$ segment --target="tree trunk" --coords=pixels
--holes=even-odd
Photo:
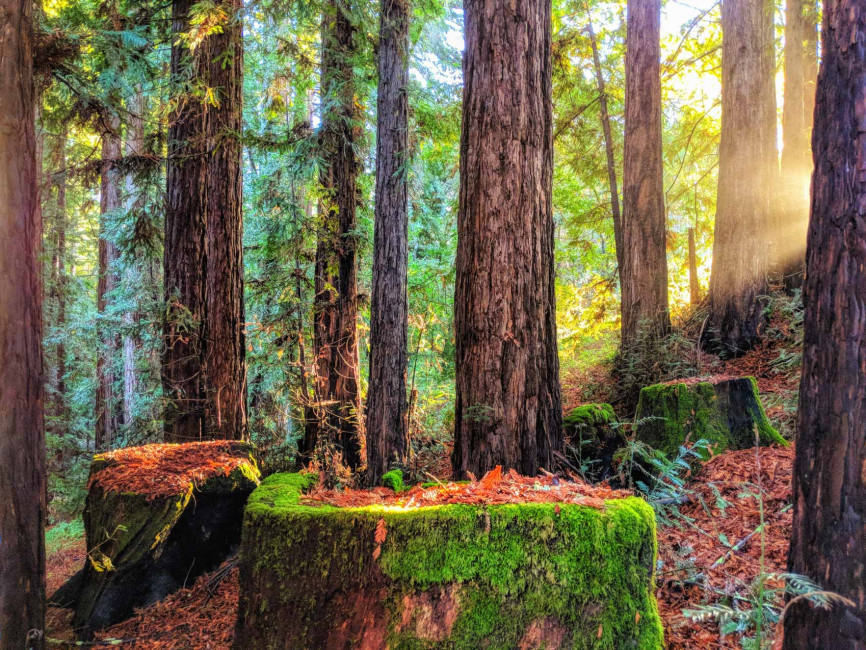
[[[0,10],[0,297],[0,433],[0,579],[0,649],[44,648],[45,608],[45,559],[44,536],[45,514],[45,449],[43,413],[42,290],[40,280],[41,222],[38,201],[38,177],[34,126],[33,45],[32,0],[6,0]]]
[[[55,233],[54,250],[52,258],[52,297],[56,304],[55,326],[60,333],[55,351],[56,359],[56,376],[52,398],[53,405],[52,414],[63,426],[65,414],[65,393],[66,355],[63,332],[66,318],[66,275],[65,270],[66,248],[67,204],[66,193],[67,189],[66,178],[66,144],[67,134],[64,128],[57,139],[54,159],[52,163],[56,171],[52,181],[54,192],[54,227]]]
[[[722,117],[717,204],[710,289],[710,313],[704,343],[709,349],[734,356],[744,353],[758,342],[764,327],[763,296],[767,294],[768,244],[768,224],[774,177],[771,161],[775,159],[775,122],[770,109],[773,70],[766,50],[772,46],[767,25],[772,22],[772,4],[767,0],[722,0],[723,47],[722,62]]]
[[[813,144],[815,166],[807,251],[803,364],[799,406],[799,423],[793,481],[794,515],[789,570],[811,577],[823,588],[853,600],[854,608],[837,604],[828,612],[803,602],[793,603],[785,618],[784,649],[866,649],[866,594],[863,587],[866,559],[866,485],[862,468],[866,467],[866,311],[866,161],[866,49],[866,13],[860,0],[837,0],[824,4],[821,72],[818,79]]]
[[[623,252],[622,227],[614,150],[608,106],[605,80],[604,80],[596,38],[590,16],[588,29],[593,55],[594,66],[599,94],[600,112],[604,137],[608,179],[611,198],[611,204],[619,279],[622,285]],[[589,17],[589,6],[585,5]]]
[[[670,328],[668,301],[666,246],[666,223],[663,178],[660,59],[660,0],[631,0],[628,4],[627,27],[623,203],[622,306],[622,347],[625,352],[635,344],[640,333],[645,330],[664,335]]]
[[[195,0],[174,0],[172,7],[172,30],[173,36],[171,58],[172,94],[178,103],[170,118],[168,143],[167,180],[167,203],[164,244],[164,293],[166,304],[162,366],[163,389],[167,403],[164,426],[165,442],[182,442],[202,439],[204,402],[203,325],[205,313],[206,219],[205,207],[204,106],[201,101],[185,92],[184,80],[195,65],[194,56],[180,40],[180,35],[190,30],[189,11]]]
[[[371,313],[370,368],[366,415],[368,482],[375,486],[393,462],[404,463],[408,455],[407,408],[406,388],[408,309],[407,285],[408,249],[408,200],[406,175],[409,162],[408,141],[408,84],[409,8],[406,0],[382,0],[380,18],[379,73],[377,115],[376,194],[373,275]]]
[[[123,323],[127,331],[123,338],[124,391],[124,422],[128,425],[132,424],[135,414],[135,404],[139,391],[138,373],[136,363],[140,341],[130,330],[137,325],[140,319],[140,313],[136,308],[124,313]],[[145,99],[140,84],[128,103],[129,119],[125,155],[128,159],[144,154],[144,125]],[[128,172],[125,179],[126,191],[126,208],[129,213],[136,210],[141,199],[136,186],[135,173]],[[129,264],[126,280],[130,291],[134,291],[135,285],[143,275],[140,263]]]
[[[207,37],[201,47],[202,76],[208,87],[217,89],[219,99],[207,106],[206,236],[207,264],[205,333],[205,433],[211,439],[243,439],[247,438],[245,350],[243,287],[242,194],[241,153],[243,60],[242,27],[242,0],[222,0],[228,18],[223,30]]]
[[[358,195],[356,183],[360,165],[354,150],[362,121],[356,105],[352,59],[355,53],[355,29],[343,0],[329,0],[324,7],[322,34],[322,93],[324,109],[321,130],[323,161],[320,180],[324,190],[323,217],[316,249],[315,306],[315,343],[317,362],[317,400],[320,413],[318,439],[325,437],[341,450],[344,463],[354,470],[361,465],[363,428],[360,415],[359,370],[357,335],[357,251],[356,214]]]
[[[783,128],[783,146],[781,160],[781,197],[779,218],[776,224],[775,251],[775,274],[781,276],[785,285],[790,288],[801,286],[805,267],[806,230],[808,226],[810,183],[813,166],[810,145],[814,106],[816,64],[815,9],[810,0],[786,0],[786,11],[784,63],[785,85],[782,122]]]
[[[688,230],[688,253],[689,275],[690,301],[690,306],[695,306],[699,304],[701,300],[701,290],[698,276],[697,267],[696,245],[695,238],[695,229],[690,227]]]
[[[464,79],[455,300],[456,372],[455,444],[452,459],[455,476],[464,477],[469,471],[478,476],[498,465],[531,475],[553,467],[554,455],[563,445],[555,311],[552,201],[551,3],[547,0],[530,0],[514,4],[488,0],[465,1],[465,26]]]
[[[118,288],[118,278],[115,266],[118,258],[117,248],[105,231],[108,215],[116,212],[121,208],[120,191],[120,173],[117,168],[117,161],[121,159],[120,120],[113,116],[107,120],[109,130],[103,133],[100,192],[100,234],[98,246],[97,329],[98,334],[96,406],[96,430],[95,443],[97,451],[111,448],[123,423],[123,408],[122,396],[117,395],[117,379],[114,372],[114,365],[118,349],[118,339],[115,328],[110,324],[108,310],[111,292]]]

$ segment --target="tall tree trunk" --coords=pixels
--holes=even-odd
[[[408,196],[407,192],[408,140],[408,81],[409,9],[407,0],[382,0],[380,13],[379,72],[377,116],[376,193],[373,273],[371,315],[370,364],[366,417],[368,482],[375,486],[392,462],[405,463],[409,450],[406,389],[408,308],[407,285],[408,251]]]
[[[808,227],[810,183],[813,167],[810,144],[813,118],[816,68],[815,9],[811,0],[786,0],[786,12],[784,62],[785,87],[782,122],[783,130],[783,146],[781,160],[781,199],[775,239],[775,274],[781,276],[786,286],[792,288],[802,285],[805,262],[806,231]]]
[[[533,0],[512,4],[489,0],[466,0],[463,109],[461,140],[456,292],[455,297],[456,371],[455,443],[452,459],[455,476],[479,475],[499,464],[531,476],[554,465],[554,453],[563,447],[555,310],[552,203],[551,1]]]
[[[768,22],[772,22],[772,4],[767,0],[722,0],[723,51],[722,56],[722,116],[717,205],[710,289],[710,312],[704,343],[707,348],[730,355],[739,355],[751,348],[759,339],[764,328],[763,297],[767,293],[768,245],[768,229],[774,177],[772,163],[776,154],[770,143],[775,141],[775,119],[768,108],[773,72],[767,50],[773,45],[769,38]]]
[[[127,331],[123,338],[124,396],[124,421],[128,426],[133,422],[135,414],[135,404],[139,391],[138,373],[136,364],[140,342],[138,336],[130,331],[138,324],[140,317],[139,309],[135,308],[126,312],[123,317],[123,323]],[[127,139],[124,153],[127,158],[134,158],[144,154],[144,125],[145,99],[140,84],[130,99],[127,106],[129,114]],[[139,208],[140,194],[136,186],[135,173],[127,172],[125,180],[126,192],[126,208],[129,213]],[[143,276],[143,270],[139,263],[129,264],[126,281],[131,290]]]
[[[358,345],[357,340],[357,236],[356,232],[357,180],[360,165],[354,150],[361,124],[355,97],[355,80],[352,61],[356,48],[354,27],[343,0],[328,0],[324,9],[322,36],[322,94],[325,104],[321,130],[323,165],[320,178],[325,194],[323,219],[317,244],[315,290],[315,344],[317,360],[317,401],[321,412],[319,438],[325,435],[341,449],[345,464],[354,469],[361,465],[363,428],[360,410]]]
[[[695,236],[695,229],[691,227],[688,230],[688,253],[689,275],[690,301],[690,305],[695,306],[699,304],[701,300],[701,292],[697,269],[697,260]]]
[[[802,378],[799,405],[799,422],[793,480],[794,512],[789,570],[810,577],[823,588],[853,600],[854,608],[837,604],[827,612],[803,602],[793,603],[785,618],[784,648],[791,650],[827,649],[850,650],[866,648],[866,524],[866,340],[866,159],[866,13],[861,0],[835,0],[825,3],[822,35],[822,64],[818,81],[813,143],[815,166],[808,237]]]
[[[97,326],[99,346],[97,354],[96,427],[95,443],[97,450],[111,449],[123,422],[122,398],[117,393],[117,379],[114,372],[114,365],[118,349],[118,338],[112,326],[108,323],[109,294],[119,287],[115,265],[118,258],[117,248],[105,231],[107,215],[120,209],[120,174],[116,164],[121,159],[120,120],[113,116],[107,120],[108,130],[103,134],[100,193],[100,233],[98,247]]]
[[[585,4],[588,17],[588,29],[592,50],[597,86],[599,93],[600,113],[604,138],[609,187],[611,198],[611,205],[618,270],[618,274],[622,285],[623,252],[622,223],[619,199],[614,148],[607,99],[606,86],[601,65],[596,36],[594,32],[589,6]]]
[[[222,31],[207,37],[201,47],[202,76],[208,87],[217,89],[218,101],[207,106],[207,163],[206,180],[207,245],[205,377],[205,430],[208,438],[243,439],[247,438],[243,270],[241,142],[243,65],[242,22],[243,0],[222,0],[228,19]]]
[[[666,221],[663,178],[660,59],[660,0],[630,0],[627,9],[625,121],[623,199],[622,312],[622,347],[625,352],[635,343],[642,330],[664,335],[670,328],[668,300],[666,245]]]
[[[164,427],[165,441],[182,442],[202,439],[204,432],[204,368],[203,364],[204,342],[206,243],[204,106],[200,99],[188,95],[189,76],[196,65],[194,54],[180,41],[180,35],[187,32],[190,26],[189,11],[195,0],[174,0],[172,7],[172,41],[171,64],[172,97],[175,104],[170,120],[168,140],[167,185],[167,203],[164,244],[164,294],[166,302],[166,316],[162,362],[163,389],[167,402]]]
[[[66,353],[63,332],[66,319],[66,276],[65,267],[66,251],[67,201],[66,144],[67,134],[65,128],[57,138],[55,157],[53,163],[56,171],[52,183],[55,192],[54,215],[55,240],[52,261],[52,297],[56,304],[56,315],[55,326],[61,334],[56,345],[56,378],[52,397],[54,404],[52,413],[62,425],[65,414],[65,397]]]
[[[45,514],[45,449],[43,413],[42,290],[40,279],[40,257],[42,228],[38,198],[38,176],[34,127],[33,36],[33,0],[6,0],[0,10],[0,297],[0,481],[0,592],[0,649],[44,648],[45,610],[45,559],[44,536]]]

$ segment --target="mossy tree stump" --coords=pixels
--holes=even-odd
[[[707,441],[716,453],[726,450],[746,449],[755,445],[755,430],[761,445],[777,444],[788,446],[787,442],[770,423],[765,413],[758,394],[757,383],[753,377],[743,377],[715,382],[657,384],[642,389],[637,409],[635,438],[670,457],[675,457],[681,445],[702,439]]]
[[[587,467],[586,473],[594,480],[602,480],[613,474],[613,458],[616,451],[624,445],[625,439],[621,431],[616,425],[616,416],[612,406],[605,403],[579,405],[563,417],[563,427],[570,446],[569,455],[580,464]]]
[[[247,498],[259,482],[260,476],[251,444],[221,441],[180,445],[152,445],[96,455],[92,463],[84,516],[87,552],[84,568],[49,599],[55,604],[75,608],[73,627],[84,637],[131,616],[135,608],[153,603],[219,565],[239,545],[243,512]]]
[[[662,630],[654,596],[655,524],[653,511],[641,498],[609,499],[603,509],[571,504],[449,505],[410,509],[381,506],[349,508],[299,503],[300,494],[315,483],[314,475],[280,474],[267,478],[253,494],[246,508],[240,558],[240,599],[235,648],[590,648],[651,650],[662,647]]]

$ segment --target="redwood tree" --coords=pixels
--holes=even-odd
[[[817,53],[816,32],[816,8],[811,0],[786,0],[784,64],[784,99],[782,119],[783,145],[781,159],[780,203],[774,238],[776,271],[790,288],[802,284],[805,261],[806,232],[809,213],[809,184],[813,167],[810,144],[813,118]]]
[[[43,414],[42,289],[40,280],[41,220],[38,204],[33,73],[33,4],[31,0],[4,0],[0,6],[0,343],[0,511],[0,649],[44,648],[45,608],[45,559],[44,536],[45,514],[45,447]]]
[[[710,307],[705,343],[710,348],[729,355],[738,355],[751,348],[759,340],[764,323],[762,296],[767,294],[767,281],[770,208],[775,180],[775,94],[773,89],[772,24],[772,3],[768,0],[722,0],[722,114],[716,218],[709,299]]]
[[[355,149],[362,121],[356,104],[353,59],[356,49],[356,29],[344,0],[329,0],[324,7],[322,31],[322,93],[324,109],[320,134],[323,156],[320,179],[324,192],[322,218],[317,244],[315,270],[315,310],[316,394],[318,417],[318,440],[332,442],[342,453],[343,461],[354,470],[361,465],[363,427],[360,415],[359,370],[357,335],[358,300],[357,293],[357,178],[360,166]]]
[[[408,243],[408,207],[406,173],[408,161],[408,84],[409,8],[406,0],[382,0],[380,13],[379,72],[377,115],[376,193],[370,347],[370,365],[366,417],[368,481],[375,486],[392,461],[405,461],[408,452],[406,383],[408,310],[407,285]]]
[[[191,0],[174,0],[173,11],[172,77],[174,110],[169,130],[168,201],[165,242],[165,293],[167,308],[163,362],[163,384],[169,406],[165,419],[165,440],[178,442],[214,438],[241,439],[246,437],[246,394],[243,296],[241,167],[242,29],[240,0],[223,0],[217,5],[225,19],[218,30],[210,30],[194,48],[179,36],[189,31]],[[201,87],[210,90],[202,98]]]
[[[479,475],[499,464],[535,476],[541,467],[552,468],[555,452],[563,446],[555,313],[552,203],[551,1],[531,0],[509,4],[494,0],[468,0],[464,3],[465,29],[463,112],[461,139],[456,292],[455,296],[456,380],[455,444],[451,462],[459,478],[470,472]]]
[[[660,59],[660,0],[629,0],[627,8],[625,121],[624,150],[621,289],[622,295],[622,346],[625,351],[634,343],[643,328],[663,335],[669,328],[666,246],[666,222],[663,180]]]
[[[173,105],[168,134],[167,186],[164,246],[164,289],[166,305],[162,367],[163,391],[167,401],[165,416],[165,439],[169,442],[200,440],[204,433],[204,344],[206,239],[204,133],[204,104],[190,94],[191,79],[196,63],[196,53],[191,52],[180,37],[191,29],[189,12],[195,0],[175,0],[172,4],[172,46],[170,67]]]
[[[98,246],[98,281],[97,285],[98,337],[96,402],[95,412],[96,416],[95,446],[97,450],[110,449],[123,423],[123,402],[117,394],[117,379],[113,369],[118,350],[118,338],[107,321],[109,294],[117,289],[119,280],[115,266],[118,258],[118,250],[107,230],[107,221],[121,208],[120,187],[120,173],[116,166],[121,157],[120,122],[116,116],[112,116],[105,121],[106,129],[102,139],[102,150],[100,192],[100,232]]]
[[[851,599],[853,608],[837,604],[829,611],[816,609],[803,602],[794,602],[785,617],[785,649],[858,649],[866,647],[866,592],[863,587],[866,565],[866,341],[866,179],[866,15],[861,0],[835,0],[824,4],[821,71],[818,79],[813,144],[815,166],[806,265],[803,367],[799,406],[799,422],[793,480],[794,514],[789,570],[811,577],[825,589]]]

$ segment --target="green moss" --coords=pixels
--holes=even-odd
[[[574,408],[563,419],[563,425],[567,430],[572,429],[576,430],[585,427],[596,427],[608,425],[616,421],[616,417],[613,408],[610,404],[602,403],[588,404]]]
[[[701,439],[708,441],[716,453],[729,449],[743,449],[754,445],[754,428],[758,430],[759,438],[762,444],[788,444],[771,425],[761,405],[755,378],[749,377],[721,382],[715,386],[707,381],[689,385],[683,383],[654,385],[642,388],[636,414],[636,438],[670,457],[675,456],[680,446],[688,442],[694,443]]]
[[[298,495],[316,479],[294,474],[270,476],[253,494],[246,510],[241,551],[242,620],[255,615],[257,630],[276,630],[289,610],[295,618],[288,636],[256,638],[261,647],[303,647],[321,623],[322,609],[333,592],[351,594],[372,584],[386,590],[390,618],[388,647],[515,648],[534,621],[553,620],[566,631],[567,646],[578,648],[662,648],[662,629],[655,602],[652,573],[656,554],[655,519],[652,509],[637,497],[608,501],[604,510],[569,504],[522,504],[486,506],[452,505],[405,510],[385,507],[347,508],[299,506]],[[401,627],[399,610],[406,596],[435,588],[457,588],[459,608],[446,643],[417,638],[414,628]],[[388,531],[378,559],[374,559],[376,525],[383,518]]]
[[[383,486],[391,489],[397,493],[404,491],[403,474],[400,469],[395,469],[385,473],[382,477],[382,484]]]

